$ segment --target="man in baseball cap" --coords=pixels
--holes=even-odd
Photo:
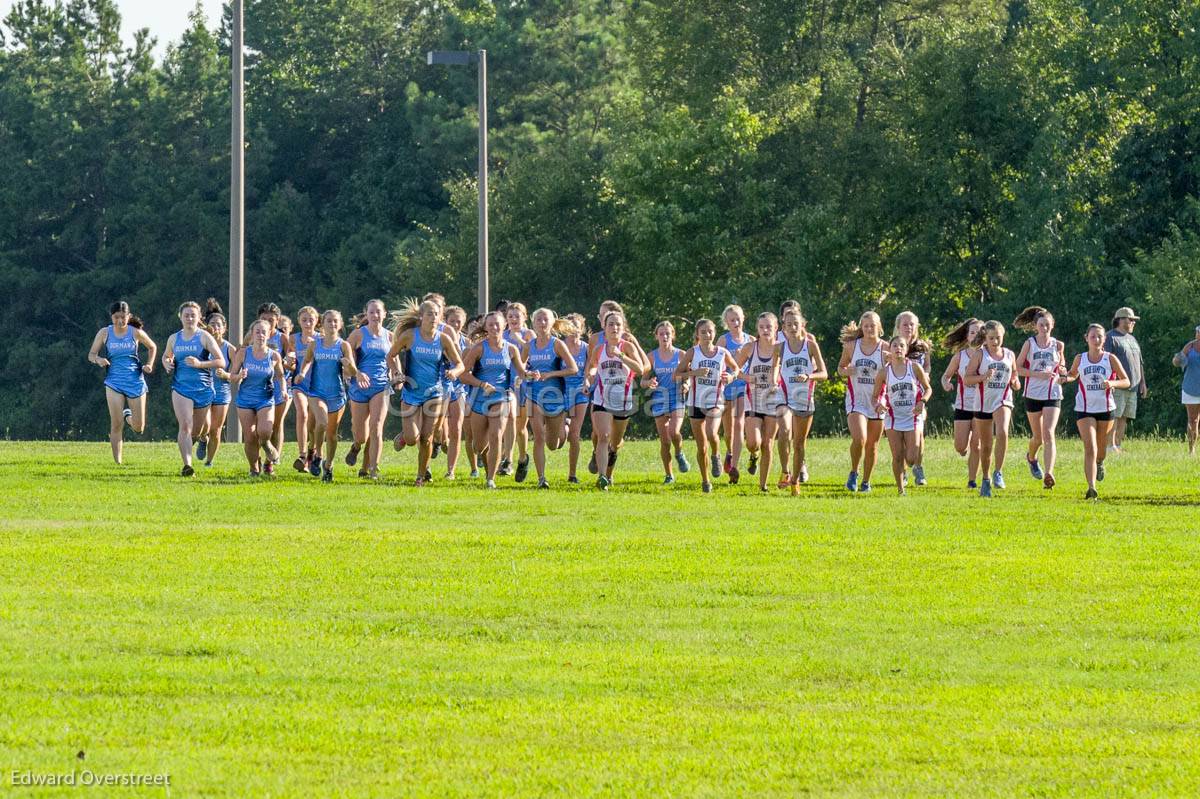
[[[1147,388],[1140,347],[1132,332],[1139,318],[1130,306],[1118,308],[1113,317],[1113,329],[1106,334],[1105,349],[1115,355],[1121,363],[1130,379],[1129,389],[1113,389],[1115,405],[1114,416],[1115,422],[1110,433],[1108,450],[1120,454],[1128,422],[1136,418],[1138,399],[1147,395]]]

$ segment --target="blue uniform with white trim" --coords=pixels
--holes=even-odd
[[[651,354],[651,358],[654,374],[659,386],[651,392],[650,413],[653,417],[662,416],[685,407],[683,396],[680,383],[674,377],[683,350],[672,347],[672,357],[665,361],[660,358],[659,349],[655,348]]]
[[[734,341],[731,333],[727,331],[722,335],[719,345],[725,348],[731,355],[735,356],[742,346],[755,340],[753,336],[748,335],[743,329],[741,341]],[[732,401],[739,397],[746,397],[747,387],[747,382],[740,378],[725,386],[723,394],[726,402]]]
[[[402,394],[402,402],[411,406],[419,406],[431,400],[438,400],[443,396],[444,386],[442,378],[444,370],[444,354],[441,334],[435,330],[431,339],[426,339],[418,327],[412,331],[413,336],[411,345],[405,354],[404,364],[405,382]]]
[[[264,358],[259,358],[254,355],[253,346],[247,346],[242,366],[247,372],[246,378],[241,381],[237,395],[237,408],[257,411],[275,406],[274,365],[279,362],[280,356],[277,351],[268,349]]]
[[[286,374],[284,379],[275,381],[273,387],[274,405],[284,405],[290,398],[290,391],[287,380]],[[281,330],[277,330],[267,339],[267,347],[279,354],[281,359],[283,355],[283,334]]]
[[[324,401],[328,412],[337,412],[345,406],[347,398],[342,365],[343,351],[342,346],[343,340],[338,336],[330,346],[325,345],[323,336],[318,336],[313,344],[313,362],[309,372],[310,379],[308,392],[311,398]]]
[[[360,327],[361,336],[359,345],[355,353],[357,367],[360,373],[367,375],[370,382],[368,387],[364,389],[359,386],[357,380],[352,381],[347,396],[352,402],[367,403],[375,396],[390,389],[387,355],[391,347],[391,337],[387,330],[381,328],[379,335],[373,335],[367,325]]]
[[[565,381],[561,376],[552,378],[529,382],[529,395],[533,402],[537,404],[546,416],[556,416],[565,410]],[[551,336],[546,346],[541,348],[537,346],[536,338],[529,343],[529,353],[527,368],[534,371],[544,372],[557,371],[563,368],[562,360],[556,350],[556,344],[560,339]]]
[[[229,380],[220,378],[215,369],[211,369],[214,395],[212,405],[221,406],[226,406],[230,404],[232,396]],[[231,365],[230,346],[227,341],[221,339],[220,344],[223,367],[227,372]]]
[[[474,413],[485,414],[492,406],[512,399],[511,386],[512,352],[506,340],[500,351],[495,351],[486,339],[481,344],[482,350],[472,372],[480,382],[492,384],[497,390],[488,396],[481,386],[472,386],[471,407]]]
[[[201,361],[209,360],[208,353],[203,345],[202,332],[197,329],[190,339],[184,340],[182,330],[174,334],[173,350],[174,368],[172,379],[172,390],[181,396],[192,401],[194,408],[200,409],[208,407],[213,402],[214,396],[211,371],[207,368],[197,368],[186,363],[187,358],[194,357]]]
[[[306,395],[311,394],[312,377],[313,373],[311,369],[302,382],[297,380],[300,373],[308,346],[303,340],[303,334],[298,331],[291,334],[293,351],[296,355],[295,365],[289,378],[293,392],[298,392]],[[315,336],[319,339],[320,335]]]
[[[586,341],[581,341],[579,351],[573,356],[578,370],[576,374],[567,376],[564,380],[565,386],[565,397],[564,404],[569,409],[579,405],[585,405],[590,401],[585,388],[586,377],[585,373],[588,355],[588,346]]]
[[[449,388],[448,396],[452,399],[456,400],[467,396],[468,391],[468,387],[458,379],[451,379],[446,382]],[[460,356],[464,356],[470,346],[470,342],[465,335],[458,333],[458,343]],[[454,331],[451,331],[452,336]]]
[[[131,399],[140,397],[148,391],[138,352],[139,345],[132,326],[127,326],[125,335],[119,337],[115,335],[113,326],[109,325],[107,329],[105,347],[110,363],[106,370],[105,385]]]
[[[502,336],[505,341],[515,346],[518,352],[522,352],[524,346],[527,341],[526,334],[527,330],[523,327],[519,333],[512,333],[511,329],[506,328],[503,332]],[[530,387],[527,381],[522,381],[518,392],[520,404],[524,406],[530,397]],[[510,380],[512,385],[516,384],[518,377],[515,369],[510,369]]]

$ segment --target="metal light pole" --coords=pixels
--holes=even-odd
[[[473,51],[431,51],[427,53],[427,64],[466,65],[475,59],[478,69],[478,194],[478,313],[483,314],[490,311],[488,260],[489,235],[488,230],[488,184],[487,57],[487,50]]]
[[[244,39],[243,20],[243,0],[232,0],[232,104],[230,222],[229,307],[227,338],[237,346],[241,345],[244,323],[243,301],[244,295],[244,85],[243,62]],[[240,428],[236,412],[227,419],[226,440],[236,443],[240,441]]]

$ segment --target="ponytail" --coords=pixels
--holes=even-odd
[[[1021,311],[1013,321],[1013,327],[1026,332],[1032,332],[1036,331],[1037,320],[1043,316],[1048,316],[1052,319],[1052,315],[1044,307],[1038,306],[1030,306]]]
[[[952,351],[957,351],[972,345],[968,340],[969,330],[972,325],[979,324],[980,320],[974,317],[970,317],[961,323],[945,336],[942,342],[943,347]]]
[[[133,327],[139,329],[144,329],[144,325],[143,320],[139,317],[135,315],[131,314],[127,322],[128,326]]]

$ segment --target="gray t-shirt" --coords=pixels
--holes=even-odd
[[[1144,376],[1140,347],[1136,339],[1132,334],[1113,329],[1107,333],[1104,347],[1106,351],[1115,354],[1129,376],[1130,382],[1130,391],[1140,391]]]

